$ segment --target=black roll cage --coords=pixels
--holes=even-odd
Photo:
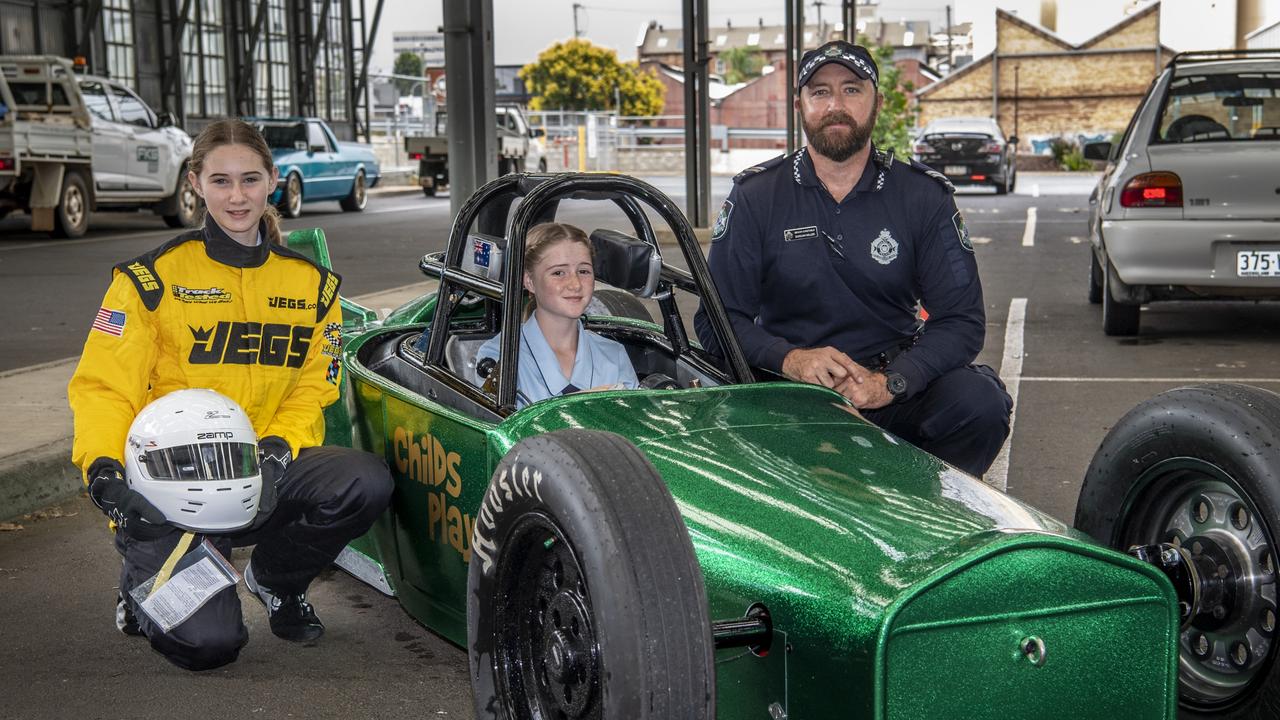
[[[688,353],[690,346],[671,289],[676,288],[698,295],[724,354],[724,368],[734,383],[751,383],[755,379],[734,333],[695,236],[684,214],[660,191],[640,179],[618,174],[565,173],[561,174],[516,174],[503,176],[482,186],[465,202],[452,225],[446,252],[426,254],[419,263],[421,271],[440,280],[431,328],[446,328],[450,316],[468,293],[498,301],[502,309],[502,328],[520,327],[521,303],[505,303],[504,288],[520,287],[523,274],[523,253],[527,232],[537,224],[554,219],[560,200],[577,199],[613,201],[628,218],[636,236],[661,254],[652,224],[639,203],[647,204],[670,228],[689,268],[688,272],[663,263],[658,291],[654,294],[662,311],[664,331],[676,354]],[[468,235],[474,232],[507,238],[502,284],[460,270]],[[499,412],[505,414],[515,411],[518,333],[503,333],[498,367],[497,404]],[[430,332],[425,358],[428,364],[443,365],[447,332]],[[515,201],[521,200],[507,232],[506,222]]]

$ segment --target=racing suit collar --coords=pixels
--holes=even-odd
[[[893,159],[893,151],[880,151],[872,143],[868,161],[850,196],[865,192],[874,192],[882,189]],[[825,191],[825,187],[817,176],[806,145],[794,153],[792,163],[794,181],[803,187],[821,188]]]
[[[261,240],[258,245],[251,247],[246,246],[229,237],[211,216],[206,216],[203,232],[206,253],[211,259],[226,265],[239,268],[251,268],[263,266],[270,253],[270,245],[264,221],[260,220],[259,227],[259,236]]]

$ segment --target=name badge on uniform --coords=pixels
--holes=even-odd
[[[817,226],[808,226],[804,227],[787,229],[784,232],[784,242],[790,242],[809,239],[818,237],[819,232]]]

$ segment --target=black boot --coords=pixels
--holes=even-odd
[[[257,582],[250,562],[244,575],[247,589],[267,607],[271,630],[277,637],[296,642],[314,641],[324,634],[324,625],[316,615],[312,606],[306,601],[304,592],[292,595],[278,594]]]

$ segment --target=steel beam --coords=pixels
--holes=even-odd
[[[267,0],[258,0],[255,20],[246,40],[243,56],[243,60],[240,66],[240,76],[237,91],[236,105],[241,115],[249,114],[251,100],[251,89],[253,85],[253,62],[257,44],[259,40],[267,12]]]
[[[493,41],[493,0],[444,0],[445,61],[448,69],[448,136],[451,215],[456,218],[461,207],[479,186],[497,175],[497,148],[495,118]]]
[[[370,128],[370,104],[366,96],[366,90],[368,86],[368,70],[371,58],[371,47],[373,39],[377,36],[384,0],[377,0],[372,23],[367,35],[362,40],[362,64],[359,74],[356,78],[355,97],[364,102],[365,117],[364,121],[366,137],[366,141],[369,140]]]
[[[309,99],[311,106],[311,114],[318,116],[328,116],[320,111],[321,106],[320,99],[315,96],[316,74],[321,71],[316,65],[321,44],[328,40],[328,15],[334,0],[326,0],[323,4],[319,23],[313,36],[307,28],[303,33],[310,44],[306,51],[306,61],[302,68],[303,92],[300,100],[299,107]],[[311,3],[306,3],[307,10],[306,17],[310,17]]]
[[[686,214],[691,224],[697,227],[707,227],[710,184],[709,92],[708,19],[707,0],[683,0],[684,89],[685,109]]]
[[[184,0],[179,14],[172,19],[173,32],[172,37],[172,53],[168,62],[163,80],[163,97],[173,97],[177,99],[177,115],[180,124],[185,124],[186,118],[186,108],[183,100],[184,94],[179,84],[181,62],[183,53],[182,46],[182,36],[192,4],[192,0]],[[177,8],[171,2],[170,8]]]
[[[87,57],[90,51],[90,47],[95,30],[98,29],[104,0],[87,0],[83,32],[77,43],[75,56]]]

